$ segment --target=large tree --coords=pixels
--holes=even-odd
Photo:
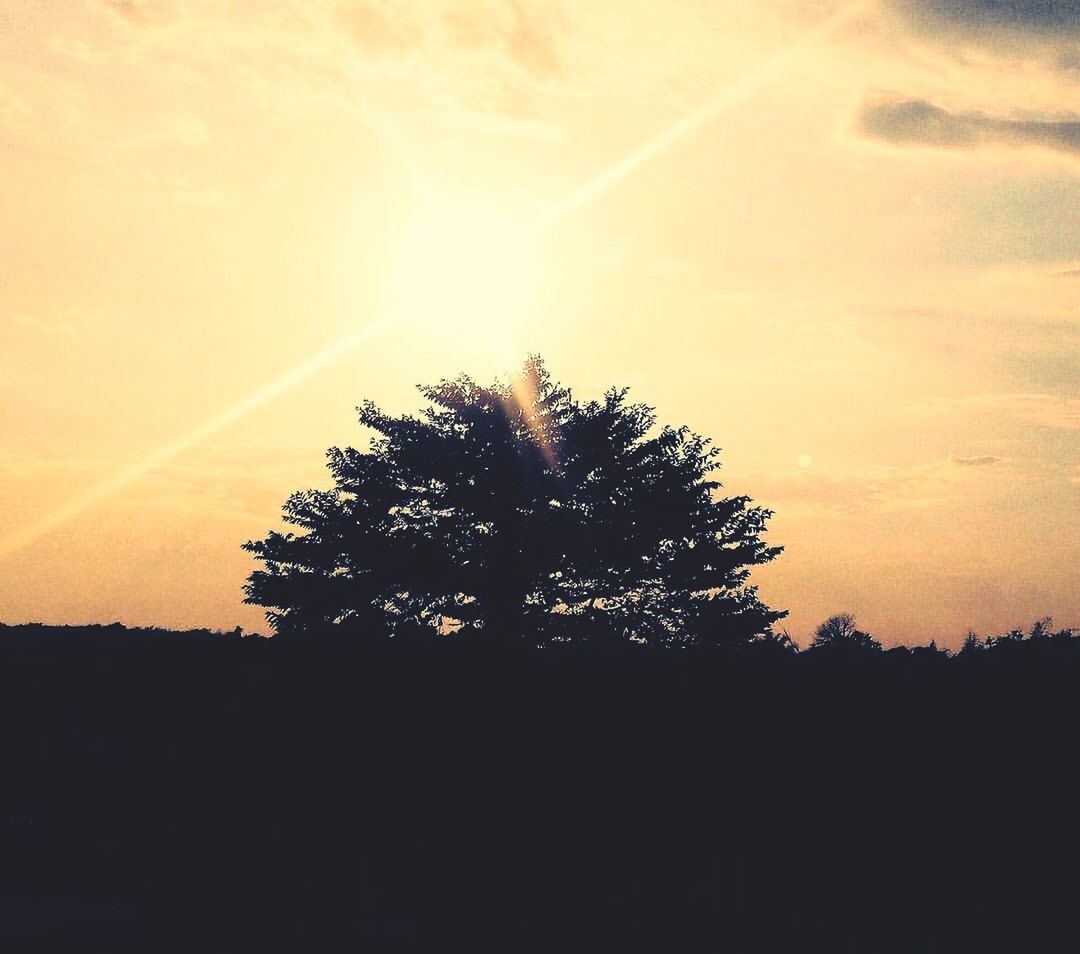
[[[293,493],[284,505],[284,519],[300,532],[273,532],[244,546],[266,565],[246,582],[246,602],[268,607],[267,617],[277,633],[339,631],[384,635],[476,633],[540,643],[552,641],[624,640],[671,645],[742,642],[765,633],[784,613],[767,608],[746,581],[751,567],[772,560],[780,551],[759,539],[771,512],[751,504],[746,496],[722,497],[715,479],[718,451],[687,427],[657,429],[652,407],[627,401],[627,389],[610,389],[602,400],[579,403],[533,357],[515,382],[481,386],[466,375],[419,389],[430,404],[419,416],[390,416],[369,402],[358,409],[360,422],[375,432],[368,451],[333,448],[327,454],[334,488]]]

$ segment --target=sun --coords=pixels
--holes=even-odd
[[[396,258],[396,290],[425,325],[465,337],[508,340],[535,298],[538,279],[537,249],[531,229],[481,205],[427,199],[405,226]]]

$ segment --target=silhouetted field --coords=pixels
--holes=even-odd
[[[449,640],[411,647],[99,628],[69,629],[0,626],[3,777],[0,858],[0,935],[9,951],[49,944],[69,950],[136,942],[145,950],[257,950],[271,943],[297,950],[444,951],[1074,951],[1080,825],[1074,764],[1080,716],[1080,641],[1063,636],[1009,642],[951,657],[929,651],[786,653],[770,643],[734,652],[499,648]]]

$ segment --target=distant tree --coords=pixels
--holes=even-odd
[[[1050,617],[1044,617],[1037,620],[1033,623],[1028,635],[1028,638],[1032,640],[1039,640],[1051,638],[1055,635],[1053,631],[1053,619]]]
[[[987,637],[984,645],[988,648],[1020,643],[1039,642],[1050,640],[1066,640],[1072,638],[1073,632],[1070,628],[1065,628],[1055,631],[1052,617],[1047,616],[1034,621],[1027,633],[1018,625],[1006,633],[996,636]]]
[[[986,642],[978,637],[973,631],[969,631],[964,641],[960,650],[961,654],[972,654],[986,649],[988,646]]]
[[[841,613],[830,617],[817,627],[810,649],[839,648],[874,651],[880,651],[883,646],[869,634],[858,629],[854,616],[848,613]]]
[[[245,587],[246,602],[268,607],[267,619],[278,634],[331,630],[391,635],[481,632],[539,642],[611,639],[670,645],[742,642],[769,631],[771,624],[787,614],[766,607],[746,581],[751,567],[771,561],[782,548],[765,546],[760,537],[771,512],[749,504],[748,496],[722,497],[714,474],[718,451],[687,427],[655,429],[653,408],[627,400],[627,389],[612,388],[601,400],[580,403],[551,379],[540,358],[531,358],[517,382],[483,387],[467,376],[419,388],[430,404],[419,416],[390,416],[369,402],[358,408],[361,423],[376,432],[367,452],[334,448],[327,452],[334,488],[293,493],[284,505],[284,518],[301,532],[273,532],[244,546],[266,566],[252,573]]]

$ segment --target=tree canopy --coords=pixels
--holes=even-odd
[[[245,588],[246,602],[268,607],[267,618],[278,634],[337,631],[363,635],[477,634],[532,642],[629,641],[666,645],[737,643],[762,635],[785,613],[765,606],[747,580],[751,567],[771,561],[781,550],[760,540],[770,513],[743,496],[722,497],[714,477],[719,451],[686,427],[657,427],[653,408],[629,401],[627,388],[610,388],[602,399],[581,403],[552,379],[540,358],[530,358],[517,381],[482,386],[466,375],[419,389],[429,403],[420,415],[391,416],[368,401],[358,409],[360,422],[375,432],[367,451],[334,447],[327,452],[333,488],[295,492],[284,504],[284,520],[297,531],[271,533],[244,546],[265,565],[251,574]]]
[[[838,649],[880,651],[882,646],[872,635],[857,628],[855,617],[849,613],[841,613],[830,617],[817,627],[810,649]]]

